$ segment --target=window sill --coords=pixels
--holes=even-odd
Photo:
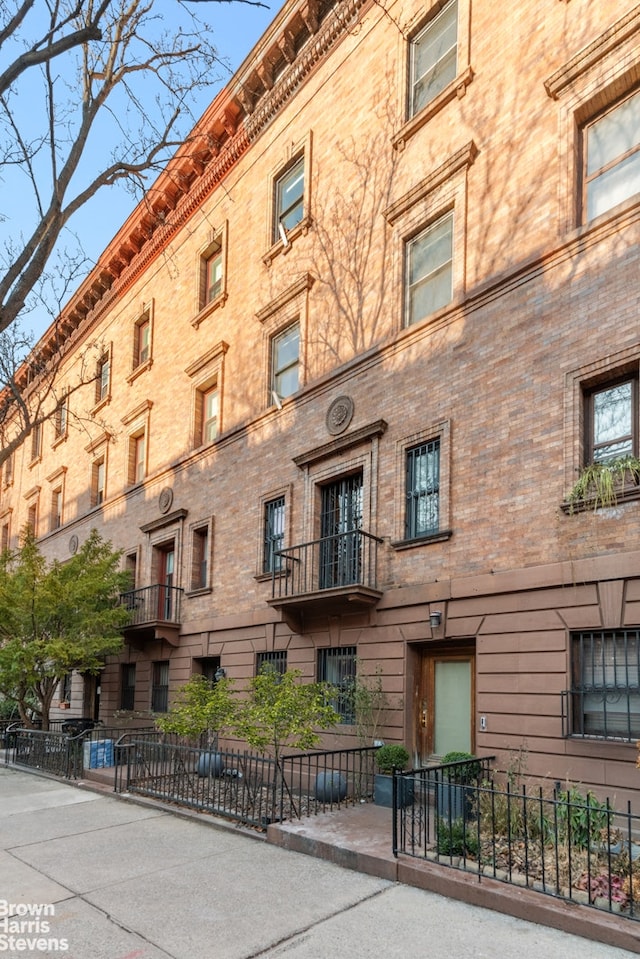
[[[307,235],[313,224],[311,216],[305,216],[287,235],[287,243],[286,245],[280,240],[273,244],[266,254],[263,257],[263,261],[267,267],[270,267],[274,259],[280,255],[286,255],[290,250],[294,242],[302,235]]]
[[[561,511],[568,515],[586,512],[601,512],[605,510],[615,509],[620,506],[626,503],[640,500],[640,485],[632,485],[621,489],[617,494],[615,503],[604,505],[596,505],[596,498],[583,499],[575,502],[565,501],[560,504]]]
[[[392,139],[392,145],[394,149],[400,151],[404,150],[407,141],[436,115],[450,102],[456,98],[461,99],[466,94],[466,90],[474,78],[473,68],[469,67],[459,75],[436,97],[422,108],[419,112],[406,122]]]
[[[32,469],[34,467],[42,461],[42,456],[38,455],[31,460],[28,465],[28,469]]]
[[[153,359],[151,358],[146,361],[138,365],[127,377],[127,382],[130,384],[139,376],[146,371],[152,367],[153,363]]]
[[[185,594],[187,598],[195,598],[204,595],[211,594],[213,590],[211,586],[207,586],[205,587],[201,587],[194,589],[188,590]]]
[[[56,437],[52,444],[52,449],[56,449],[58,447],[67,440],[68,436],[68,432],[64,432],[66,433],[60,435]]]
[[[285,569],[275,572],[275,574],[271,572],[267,572],[259,573],[254,576],[255,581],[260,582],[270,582],[273,578],[277,579],[289,576],[288,573]]]
[[[397,551],[443,542],[449,540],[453,534],[452,530],[439,531],[439,532],[420,537],[393,542],[390,543],[390,546]]]
[[[202,322],[210,315],[218,309],[223,308],[228,298],[228,294],[225,290],[203,307],[191,321],[192,326],[197,329]]]
[[[102,399],[91,409],[90,414],[93,418],[101,410],[111,402],[111,394],[110,392]]]

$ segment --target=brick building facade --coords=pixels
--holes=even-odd
[[[57,413],[5,465],[0,496],[3,545],[16,545],[24,522],[33,522],[45,555],[65,559],[94,526],[122,551],[135,582],[124,653],[106,666],[98,685],[74,679],[71,706],[76,713],[137,714],[162,709],[193,671],[247,679],[265,659],[333,682],[380,668],[392,705],[384,736],[408,743],[417,762],[458,747],[500,757],[525,748],[529,773],[601,787],[621,799],[637,786],[636,745],[640,724],[640,488],[629,470],[614,503],[595,510],[588,496],[570,509],[568,496],[584,465],[638,455],[640,167],[640,6],[580,0],[526,1],[500,9],[489,0],[376,4],[363,0],[290,0],[141,204],[114,239],[60,320],[73,348],[59,379]],[[96,368],[93,382],[63,398],[88,356]],[[351,736],[347,709],[336,736]]]

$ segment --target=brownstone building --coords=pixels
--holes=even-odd
[[[136,586],[125,598],[133,613],[122,656],[105,666],[99,685],[73,678],[70,705],[77,714],[136,715],[162,710],[193,671],[247,679],[265,661],[338,683],[379,666],[393,707],[384,735],[410,745],[417,763],[456,747],[501,757],[524,748],[531,774],[579,781],[623,800],[638,783],[635,742],[640,735],[640,487],[633,469],[622,470],[615,495],[602,506],[588,491],[570,507],[570,492],[586,465],[634,464],[639,442],[640,5],[589,0],[527,0],[498,8],[493,0],[390,0],[290,0],[104,254],[59,321],[73,347],[59,379],[57,410],[4,467],[0,505],[2,545],[16,545],[22,524],[32,522],[45,555],[65,559],[94,526],[121,549]],[[66,396],[88,355],[95,365],[95,380]],[[349,736],[351,717],[346,703],[339,735]]]

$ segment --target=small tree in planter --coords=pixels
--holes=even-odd
[[[380,747],[375,754],[375,762],[379,771],[374,777],[374,801],[377,805],[392,806],[393,800],[393,780],[394,770],[405,770],[409,763],[410,755],[408,751],[403,745],[393,744],[387,744]],[[407,779],[402,779],[399,784],[401,784],[401,791],[398,797],[398,801],[401,806],[409,805],[413,800],[413,783]]]
[[[329,702],[336,692],[326,683],[301,683],[302,673],[298,670],[291,670],[281,674],[269,664],[265,664],[259,673],[249,682],[247,699],[240,704],[235,726],[236,733],[251,747],[272,757],[274,761],[275,772],[271,797],[271,820],[275,819],[278,789],[283,780],[281,762],[283,750],[287,748],[306,750],[315,747],[321,741],[317,730],[332,728],[341,719]]]
[[[156,718],[156,724],[161,731],[176,734],[198,742],[208,749],[200,758],[198,765],[198,775],[219,775],[223,769],[222,757],[216,752],[220,733],[225,729],[229,729],[233,726],[238,709],[233,692],[233,680],[226,678],[220,679],[212,685],[204,676],[195,674],[178,692],[176,701],[167,714]]]

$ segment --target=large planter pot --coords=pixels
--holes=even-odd
[[[450,821],[464,818],[468,819],[472,818],[473,810],[473,798],[474,790],[463,784],[451,782],[445,780],[437,785],[437,801],[438,817]]]
[[[345,777],[339,772],[332,770],[321,772],[317,775],[315,785],[315,796],[318,801],[324,803],[333,803],[343,801],[347,794],[347,782]]]
[[[222,775],[224,767],[222,754],[213,752],[209,752],[200,754],[196,770],[199,777],[218,777]]]
[[[374,777],[374,801],[377,805],[389,807],[393,807],[393,777],[389,775],[380,773],[376,773]],[[414,784],[412,779],[398,777],[398,803],[399,807],[405,807],[412,804],[414,800]]]

